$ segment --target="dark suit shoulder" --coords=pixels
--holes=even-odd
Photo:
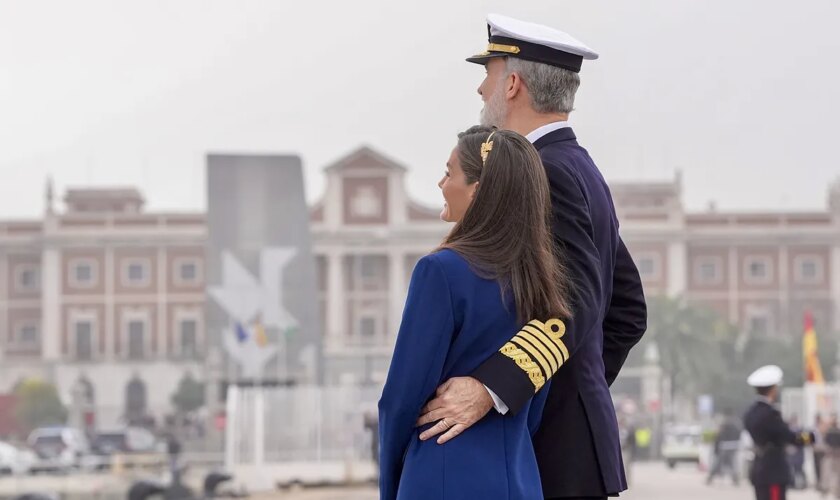
[[[606,183],[600,171],[586,150],[573,142],[555,142],[547,145],[538,151],[547,173],[550,177],[554,175],[572,177],[579,183],[593,182],[606,187]]]
[[[755,418],[770,414],[777,411],[773,406],[764,401],[755,401],[749,406],[744,415],[744,420]]]

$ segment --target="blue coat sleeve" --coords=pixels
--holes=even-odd
[[[443,368],[455,327],[451,296],[445,273],[433,254],[421,259],[416,266],[411,279],[406,303],[388,375],[379,404],[380,464],[380,499],[391,500],[396,498],[404,456],[414,431],[415,423],[422,407],[435,390],[442,376]]]

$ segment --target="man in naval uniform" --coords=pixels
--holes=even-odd
[[[744,426],[753,440],[755,456],[750,473],[750,478],[755,490],[756,500],[785,500],[787,487],[791,482],[791,471],[787,458],[786,447],[790,444],[802,446],[812,443],[812,435],[808,433],[797,433],[791,430],[783,419],[781,413],[775,406],[779,399],[780,385],[784,374],[778,366],[768,365],[758,369],[748,377],[747,383],[756,389],[759,398],[750,406],[744,416]]]
[[[417,424],[438,423],[420,435],[422,440],[438,436],[439,444],[453,438],[494,409],[502,414],[515,414],[551,379],[549,393],[541,424],[533,439],[545,498],[605,498],[626,489],[617,421],[609,390],[632,346],[638,342],[646,329],[646,307],[639,273],[618,232],[618,223],[608,187],[588,152],[579,145],[569,122],[583,60],[598,58],[596,53],[570,35],[548,27],[493,14],[487,17],[489,41],[486,51],[466,60],[484,66],[488,74],[478,90],[483,99],[482,124],[516,131],[529,139],[539,152],[549,179],[552,205],[552,231],[575,289],[573,317],[565,326],[565,333],[556,339],[535,330],[512,338],[468,377],[451,378],[438,389],[436,397],[425,406]]]

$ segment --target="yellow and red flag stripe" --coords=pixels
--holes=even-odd
[[[804,317],[803,351],[805,375],[806,382],[816,383],[821,384],[825,382],[817,352],[818,348],[816,334],[813,323],[813,318],[810,312],[806,311]]]

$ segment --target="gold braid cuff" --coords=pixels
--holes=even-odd
[[[526,325],[508,342],[498,352],[514,361],[521,370],[527,375],[534,386],[535,392],[539,390],[560,368],[569,359],[570,354],[562,338],[565,334],[566,330],[565,324],[557,318],[548,320],[544,323],[534,319]]]

